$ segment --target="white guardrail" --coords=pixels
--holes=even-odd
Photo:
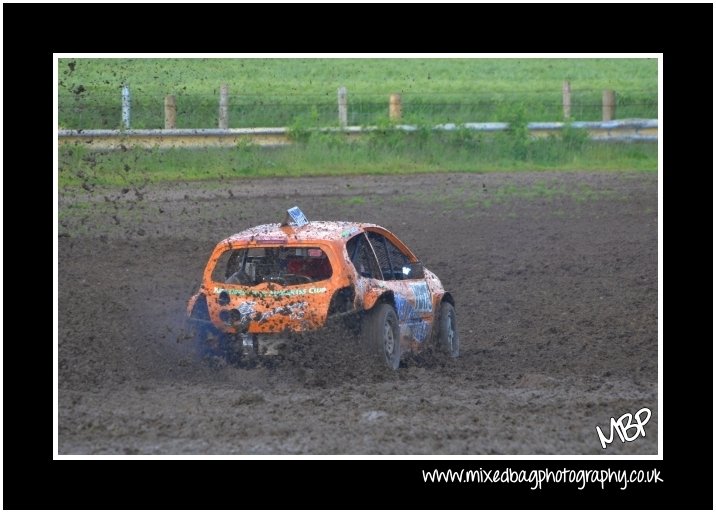
[[[267,128],[203,129],[138,129],[116,130],[103,129],[87,130],[72,130],[62,129],[58,131],[59,144],[76,144],[80,143],[100,148],[118,148],[130,146],[153,147],[190,146],[194,147],[217,146],[232,146],[243,140],[257,145],[275,146],[291,144],[290,128],[284,127]],[[586,130],[590,139],[597,141],[614,142],[658,142],[658,119],[624,119],[620,120],[597,122],[571,122],[572,127]],[[451,131],[466,129],[481,132],[497,132],[509,129],[509,123],[489,122],[488,123],[442,124],[431,127],[436,131]],[[526,126],[534,138],[552,135],[558,135],[567,124],[562,122],[531,122]],[[348,126],[343,128],[329,128],[315,129],[320,132],[340,132],[355,136],[379,130],[379,127]],[[412,125],[395,125],[394,129],[408,132],[417,131],[419,127]]]

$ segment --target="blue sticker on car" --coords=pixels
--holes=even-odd
[[[430,324],[419,317],[418,311],[407,298],[396,293],[395,298],[395,306],[401,328],[401,334],[412,338],[421,343],[425,341],[430,330]]]
[[[421,320],[417,322],[410,324],[410,328],[411,332],[413,338],[419,342],[424,342],[427,337],[429,330],[429,324],[425,321]]]
[[[418,284],[412,284],[410,285],[416,299],[416,303],[415,310],[418,312],[432,312],[432,303],[429,291],[425,283],[420,283]]]

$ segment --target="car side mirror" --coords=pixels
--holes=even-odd
[[[402,279],[420,279],[424,278],[424,268],[422,262],[415,262],[411,263],[407,263],[402,266]]]

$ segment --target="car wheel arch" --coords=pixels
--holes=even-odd
[[[355,289],[353,285],[337,289],[333,294],[330,301],[328,309],[328,315],[343,313],[351,311],[355,308]]]
[[[453,307],[456,307],[455,301],[451,293],[449,292],[445,292],[442,297],[440,303],[446,302],[450,303]]]
[[[390,290],[387,290],[378,295],[374,296],[374,299],[369,296],[364,299],[364,310],[367,311],[371,310],[380,304],[386,303],[391,305],[391,306],[395,307],[395,299],[394,292]]]
[[[199,293],[193,296],[188,308],[189,310],[189,319],[196,319],[206,321],[210,320],[206,295],[202,293]]]

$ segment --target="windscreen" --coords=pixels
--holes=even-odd
[[[227,250],[220,256],[212,273],[212,281],[221,283],[253,286],[265,282],[275,283],[285,286],[316,282],[328,279],[332,276],[332,270],[330,262],[325,252],[319,247],[272,247],[250,248]]]

